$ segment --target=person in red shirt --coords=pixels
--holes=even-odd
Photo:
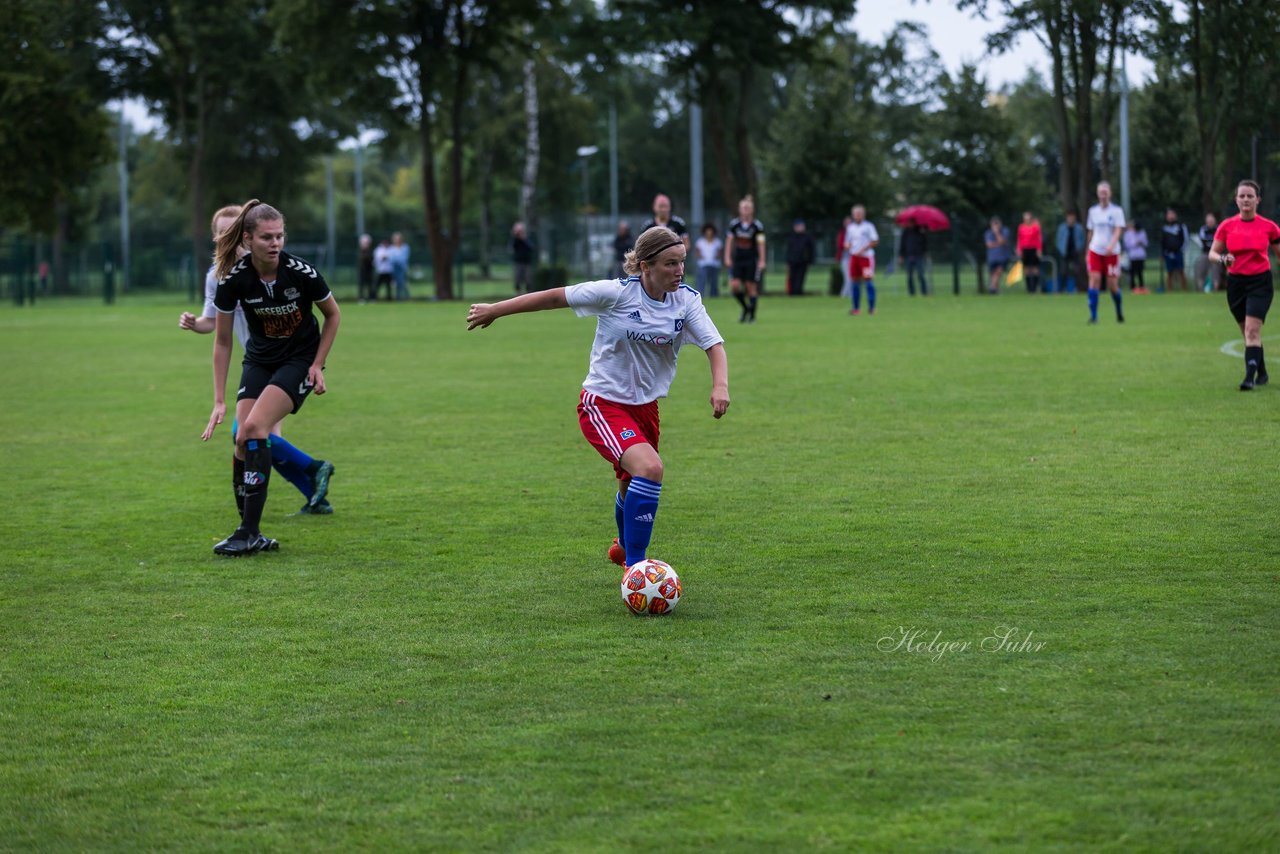
[[[1040,223],[1029,210],[1023,213],[1023,222],[1018,226],[1016,242],[1023,268],[1027,291],[1034,294],[1040,288],[1040,259],[1043,249],[1042,233]]]
[[[1208,256],[1211,263],[1223,263],[1226,268],[1228,305],[1245,338],[1245,357],[1246,375],[1239,387],[1241,391],[1251,390],[1257,385],[1265,385],[1268,381],[1261,341],[1261,329],[1272,301],[1274,292],[1269,253],[1274,251],[1280,259],[1280,225],[1256,213],[1260,197],[1260,186],[1252,180],[1243,180],[1238,185],[1235,199],[1239,214],[1223,221],[1217,230]]]

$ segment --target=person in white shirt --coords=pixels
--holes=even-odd
[[[717,237],[717,230],[714,224],[708,223],[703,226],[701,236],[696,243],[697,269],[695,288],[703,296],[718,297],[718,280],[721,267],[720,258],[723,242]]]
[[[579,316],[596,315],[598,326],[578,407],[580,426],[588,442],[613,465],[619,485],[614,507],[618,536],[609,549],[609,559],[624,567],[645,559],[659,502],[664,469],[658,453],[659,435],[658,399],[666,396],[675,374],[679,349],[688,340],[707,353],[713,383],[709,400],[714,418],[721,418],[729,408],[728,371],[723,340],[696,291],[683,283],[686,249],[683,239],[659,225],[642,233],[624,261],[628,279],[597,281],[521,295],[498,303],[471,305],[467,316],[468,330],[487,327],[499,318],[518,313],[572,307]]]
[[[377,278],[370,299],[376,302],[378,290],[385,285],[388,302],[393,299],[392,289],[394,274],[393,250],[389,240],[383,239],[374,251],[374,265]]]
[[[865,280],[867,291],[868,313],[874,316],[876,303],[876,292],[874,284],[875,258],[874,250],[878,243],[878,233],[873,223],[866,220],[865,206],[856,204],[851,210],[852,220],[845,229],[845,247],[850,256],[849,261],[849,277],[851,281],[852,305],[850,315],[859,315],[862,286]]]
[[[1098,204],[1089,208],[1085,223],[1087,238],[1088,299],[1090,312],[1089,324],[1096,324],[1101,284],[1104,277],[1114,304],[1118,323],[1123,323],[1122,298],[1119,287],[1120,263],[1119,249],[1126,223],[1123,210],[1117,205],[1111,204],[1111,186],[1105,181],[1097,185]]]

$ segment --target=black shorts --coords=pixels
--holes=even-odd
[[[1038,267],[1040,263],[1040,253],[1034,249],[1023,249],[1021,252],[1021,263],[1026,266]]]
[[[731,274],[730,278],[747,282],[758,283],[759,279],[757,263],[756,259],[746,259],[742,260],[734,260],[731,269]]]
[[[1259,274],[1243,276],[1228,273],[1226,277],[1226,290],[1229,309],[1237,322],[1243,323],[1247,317],[1254,317],[1265,321],[1274,293],[1272,274],[1269,270]]]
[[[292,413],[297,413],[314,387],[308,380],[309,369],[314,359],[314,353],[272,366],[255,363],[245,360],[242,366],[242,375],[236,401],[259,398],[267,386],[274,385],[285,391],[293,401]]]

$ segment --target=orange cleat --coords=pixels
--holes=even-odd
[[[626,552],[624,547],[620,545],[618,539],[614,538],[613,542],[608,550],[608,556],[611,561],[621,567],[625,567]]]

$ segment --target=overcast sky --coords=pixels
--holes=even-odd
[[[1049,65],[1044,49],[1034,35],[1021,36],[1011,51],[999,56],[987,57],[985,39],[988,34],[1001,28],[1004,18],[995,11],[988,11],[989,21],[978,18],[971,12],[959,12],[953,0],[915,0],[859,0],[853,24],[860,39],[872,43],[882,43],[886,34],[901,20],[917,21],[926,25],[930,42],[948,71],[955,72],[964,61],[976,63],[987,75],[989,83],[993,88],[1022,80],[1028,67],[1037,67],[1047,82]],[[1141,83],[1154,67],[1149,60],[1131,54],[1128,58],[1129,79],[1134,85]],[[987,5],[997,11],[1000,3],[993,0]]]

